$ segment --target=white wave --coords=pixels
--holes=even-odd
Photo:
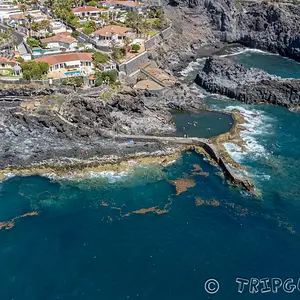
[[[228,54],[220,55],[220,57],[228,57],[238,55],[249,52],[252,53],[258,53],[268,55],[276,55],[278,54],[267,52],[262,50],[256,49],[247,48],[243,48],[239,47],[241,48],[235,48],[233,52]]]
[[[12,173],[4,173],[5,178],[8,179],[12,178],[16,176],[16,174]]]
[[[242,148],[235,144],[231,143],[224,143],[224,146],[227,152],[229,153],[233,160],[235,160],[237,162],[241,162],[245,153],[243,152]]]
[[[272,134],[272,124],[274,119],[268,116],[262,111],[254,109],[248,109],[242,106],[228,106],[225,110],[227,111],[238,110],[243,117],[247,123],[241,124],[246,130],[241,131],[240,135],[244,143],[245,147],[247,151],[243,151],[240,147],[236,146],[232,146],[229,142],[224,145],[229,154],[237,161],[242,161],[245,155],[249,155],[253,158],[258,158],[263,156],[267,158],[269,154],[265,148],[260,142],[259,137],[268,134]]]
[[[91,171],[90,173],[89,171],[90,178],[105,178],[107,179],[109,183],[114,183],[118,181],[123,180],[129,173],[124,171],[122,172],[107,171],[99,172],[95,172]]]
[[[41,175],[51,180],[65,180],[76,181],[85,179],[106,178],[109,183],[113,183],[121,180],[130,173],[128,172],[122,171],[124,172],[104,171],[100,172],[88,171],[90,172],[82,173],[83,174],[70,172],[66,175],[60,176],[54,173],[48,173]]]
[[[194,61],[190,62],[186,68],[179,72],[183,77],[183,78],[187,77],[190,73],[198,69],[203,61],[207,59],[207,57],[202,57],[204,58],[199,58]]]

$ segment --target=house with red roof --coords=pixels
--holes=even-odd
[[[84,6],[82,7],[76,7],[72,9],[72,11],[75,15],[76,16],[80,18],[86,18],[95,17],[95,18],[99,17],[103,14],[108,14],[108,10],[91,6]]]
[[[47,48],[55,49],[59,48],[63,48],[71,51],[76,49],[78,45],[77,41],[74,37],[73,38],[69,32],[61,32],[63,33],[59,33],[54,36],[46,38],[41,39],[41,41],[42,43],[47,45]]]
[[[123,45],[124,39],[132,35],[132,29],[125,27],[114,25],[107,25],[93,33],[94,39],[96,41],[97,45],[102,46],[111,47],[113,43]]]
[[[0,74],[3,76],[11,76],[12,74],[18,76],[22,75],[21,74],[21,68],[17,62],[13,59],[9,59],[5,57],[0,57]]]
[[[124,1],[112,0],[109,0],[105,1],[101,1],[100,3],[103,7],[110,8],[119,8],[130,11],[137,12],[141,8],[141,4],[139,2],[133,1]]]
[[[89,75],[94,74],[94,66],[93,62],[92,53],[78,52],[73,53],[66,53],[53,55],[43,56],[33,60],[39,62],[44,62],[48,64],[49,68],[48,77],[59,78],[72,77]]]

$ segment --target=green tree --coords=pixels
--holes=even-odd
[[[117,47],[113,49],[112,56],[115,60],[119,60],[125,57],[126,55],[126,51],[125,47]]]
[[[34,32],[38,32],[41,28],[40,23],[36,22],[32,22],[31,27],[31,28]]]
[[[88,35],[97,30],[97,23],[95,21],[91,20],[89,21],[84,24],[83,33],[86,33],[84,34]]]
[[[47,73],[49,69],[49,65],[48,64],[44,62],[28,61],[29,62],[25,62],[21,63],[21,66],[24,79],[29,80],[37,80],[42,79],[42,76],[46,73]]]
[[[95,1],[94,0],[90,1],[86,4],[89,6],[97,7],[98,5],[99,4]]]
[[[116,70],[111,70],[113,71],[107,71],[101,72],[99,71],[95,73],[95,86],[99,86],[103,84],[105,82],[110,84],[114,84],[117,80],[118,78],[118,74]]]
[[[29,37],[26,39],[26,43],[32,48],[35,48],[40,46],[40,41],[31,37]]]
[[[22,57],[18,57],[20,58],[17,58],[17,62],[22,63],[24,62],[24,59]]]
[[[72,31],[71,36],[75,38],[77,38],[79,35],[80,34],[76,31]]]
[[[29,32],[29,37],[31,37],[31,33],[32,29],[33,18],[30,14],[26,14],[25,17],[27,21],[27,23],[26,27],[28,28]]]
[[[94,64],[97,66],[99,63],[103,63],[107,62],[108,58],[107,55],[104,54],[100,52],[95,52],[93,55]]]
[[[69,78],[63,81],[63,84],[66,85],[70,85],[79,87],[83,86],[84,82],[84,81],[83,77],[71,77],[73,78]]]
[[[65,10],[69,12],[72,10],[72,0],[56,0],[54,3],[53,7],[55,12],[56,12],[56,13],[60,11]]]
[[[132,48],[133,52],[137,52],[136,53],[140,50],[140,45],[136,44],[133,44],[131,48]]]

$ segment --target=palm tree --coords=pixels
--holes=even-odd
[[[29,37],[31,37],[31,33],[32,27],[31,29],[33,18],[30,14],[26,14],[26,16],[25,16],[27,20],[28,24],[28,27],[27,27],[29,31]]]
[[[126,52],[126,55],[128,51],[127,51],[129,46],[131,42],[131,39],[127,37],[125,37],[124,40],[124,44]]]
[[[32,22],[31,26],[31,30],[36,33],[38,33],[41,28],[40,23],[36,22]]]

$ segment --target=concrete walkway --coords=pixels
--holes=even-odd
[[[191,138],[169,137],[151,136],[139,135],[141,136],[125,135],[116,135],[111,138],[122,140],[130,140],[138,142],[144,141],[147,142],[158,142],[178,144],[189,145],[193,145],[202,147],[221,168],[226,178],[230,180],[233,184],[241,186],[247,190],[252,192],[254,190],[254,186],[250,180],[242,175],[237,173],[232,167],[228,165],[224,159],[220,156],[218,151],[216,147],[208,139],[202,138],[197,138],[193,137]]]

